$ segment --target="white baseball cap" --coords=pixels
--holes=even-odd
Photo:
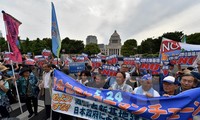
[[[174,84],[175,82],[175,78],[172,76],[168,76],[164,78],[163,81],[164,82],[166,82]]]

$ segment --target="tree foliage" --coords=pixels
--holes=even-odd
[[[65,53],[70,54],[79,54],[83,52],[84,48],[84,46],[83,41],[79,40],[70,40],[67,36],[66,38],[62,40],[61,49],[62,50],[66,51],[65,52]]]
[[[124,56],[128,56],[136,54],[143,54],[147,57],[154,56],[158,55],[160,48],[161,42],[163,37],[176,41],[180,42],[183,35],[183,32],[181,31],[177,31],[173,32],[169,32],[165,33],[157,38],[148,38],[143,40],[139,46],[137,44],[137,40],[133,39],[129,39],[124,42],[124,44],[121,49],[121,54]],[[96,54],[100,52],[100,50],[97,44],[90,44],[85,46],[85,49],[84,46],[83,41],[79,40],[72,40],[67,37],[63,39],[61,45],[61,51],[62,53],[73,54],[79,54],[83,52],[84,52],[90,55],[92,54]],[[20,40],[20,38],[18,38],[20,42],[20,50],[22,54],[29,52],[33,52],[36,56],[37,55],[41,54],[42,50],[45,49],[52,50],[52,43],[51,38],[45,38],[41,39],[37,38],[36,40],[31,40],[28,38],[25,39],[27,40]],[[186,42],[190,44],[196,44],[200,45],[200,33],[193,33],[195,34],[187,35],[186,38]],[[0,51],[8,51],[8,47],[7,42],[4,38],[0,38]]]
[[[186,36],[186,43],[192,44],[196,44],[200,45],[200,33],[195,33],[193,34],[192,34],[188,36]]]
[[[142,41],[140,47],[138,47],[138,50],[137,50],[139,54],[145,54],[143,53],[152,54],[158,54],[160,49],[161,42],[163,37],[166,38],[179,42],[181,41],[181,37],[183,36],[183,32],[181,31],[182,32],[174,31],[176,32],[171,32],[165,33],[161,36],[157,38],[147,38],[147,39]]]
[[[89,54],[87,55],[98,54],[100,51],[100,49],[98,45],[93,43],[89,43],[91,44],[86,45],[84,49],[84,53]]]
[[[128,56],[133,55],[137,53],[137,41],[134,39],[128,39],[130,40],[126,40],[124,43],[124,44],[121,49],[121,54],[124,56]]]
[[[7,43],[3,37],[0,37],[0,52],[4,51],[8,51],[8,47]]]
[[[168,32],[163,34],[162,37],[164,37],[178,42],[181,42],[181,37],[183,36],[183,32],[182,31],[178,32],[180,31],[176,31],[174,32]]]

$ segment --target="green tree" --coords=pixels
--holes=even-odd
[[[31,49],[32,50],[28,52],[32,52],[36,55],[40,55],[42,51],[42,50],[46,48],[45,42],[41,40],[38,38],[35,40],[31,41],[31,47],[32,45]]]
[[[46,49],[51,50],[52,50],[52,39],[50,38],[43,38],[42,41],[44,42],[45,46]]]
[[[173,32],[169,32],[165,33],[161,36],[160,36],[157,38],[147,38],[147,39],[142,41],[140,46],[138,50],[137,49],[138,53],[142,54],[146,53],[151,54],[158,54],[160,50],[160,48],[161,42],[163,37],[179,42],[181,41],[181,37],[183,36],[183,32],[182,31],[178,32],[180,31],[177,31]]]
[[[98,54],[100,51],[100,49],[97,44],[91,43],[87,45],[86,45],[84,49],[84,53],[89,54],[87,55]]]
[[[174,32],[168,32],[163,34],[162,37],[164,37],[178,42],[181,42],[181,37],[183,36],[183,32],[181,31],[176,31]]]
[[[32,47],[31,44],[31,40],[30,42],[29,38],[25,38],[27,39],[25,41],[21,43],[21,52],[24,54],[28,52],[31,52]]]
[[[3,51],[8,51],[8,47],[7,43],[3,37],[0,37],[0,52]]]
[[[193,34],[192,34],[188,36],[186,36],[186,42],[190,44],[196,44],[200,45],[200,33],[195,33]]]
[[[124,43],[124,44],[121,49],[121,54],[124,56],[128,56],[133,55],[137,53],[137,41],[134,39],[128,39],[130,40],[126,40]]]
[[[84,48],[84,46],[83,41],[79,40],[71,40],[67,37],[63,39],[62,42],[61,46],[61,50],[64,49],[65,51],[65,53],[70,54],[78,54],[83,52]]]
[[[154,48],[153,39],[151,38],[147,38],[148,39],[141,42],[141,46],[140,50],[141,48],[141,53],[144,54],[145,53],[152,54],[153,52],[153,46]]]

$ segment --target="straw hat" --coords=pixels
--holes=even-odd
[[[2,72],[9,69],[10,68],[5,67],[4,65],[0,65],[0,71]]]

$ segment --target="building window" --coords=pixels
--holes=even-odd
[[[118,43],[118,40],[112,40],[112,43]]]

